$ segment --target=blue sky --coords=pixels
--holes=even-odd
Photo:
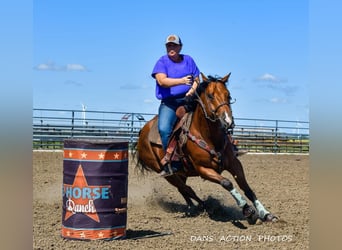
[[[83,104],[90,110],[147,113],[156,113],[160,102],[154,97],[155,81],[150,75],[156,60],[165,53],[164,41],[167,35],[174,33],[180,36],[184,44],[182,53],[192,55],[203,74],[223,76],[231,71],[229,86],[232,96],[237,101],[233,106],[234,117],[241,118],[279,119],[309,121],[309,1],[279,1],[265,0],[255,1],[249,0],[239,1],[216,0],[199,2],[194,0],[182,1],[114,1],[110,0],[96,1],[62,0],[56,1],[34,0],[33,5],[33,91],[33,108],[81,109]]]

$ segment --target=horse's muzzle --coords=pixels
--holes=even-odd
[[[225,111],[219,119],[223,128],[226,131],[224,132],[228,132],[228,131],[233,129],[235,126],[234,120],[233,116],[229,116]]]

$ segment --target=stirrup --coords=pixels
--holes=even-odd
[[[172,169],[171,164],[167,164],[163,166],[163,170],[158,174],[162,177],[165,177],[170,176],[174,174],[174,171]]]
[[[159,174],[160,177],[167,177],[173,175],[173,173],[168,172],[164,170],[162,170]]]

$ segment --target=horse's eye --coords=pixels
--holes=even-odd
[[[212,94],[208,93],[207,96],[211,101],[212,99],[213,101],[214,97]]]

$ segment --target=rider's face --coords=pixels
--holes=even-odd
[[[172,57],[173,56],[178,55],[181,49],[181,45],[180,45],[173,43],[167,43],[166,46],[166,48],[168,55]]]

